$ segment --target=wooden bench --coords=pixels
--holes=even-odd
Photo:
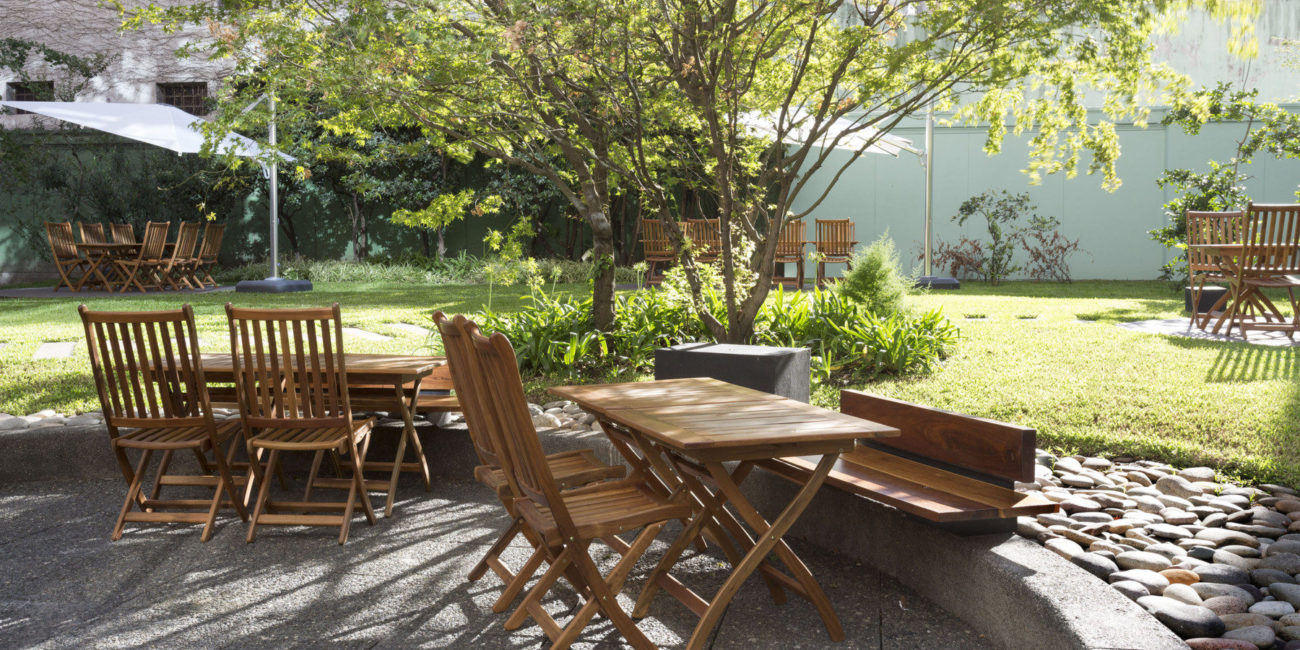
[[[1059,506],[1040,495],[1014,492],[1013,481],[1033,481],[1036,430],[926,407],[846,389],[841,394],[841,412],[899,428],[901,436],[867,441],[859,440],[854,450],[841,455],[825,483],[929,521],[956,534],[979,534],[1014,530],[1016,517],[1055,512]],[[801,481],[816,467],[816,457],[786,457],[763,462],[759,465],[787,479]]]

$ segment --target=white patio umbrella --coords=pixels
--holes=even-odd
[[[201,151],[205,138],[200,126],[206,121],[172,106],[158,104],[14,101],[0,101],[0,106],[10,107],[76,124],[182,153],[197,153]],[[278,207],[276,198],[277,166],[274,160],[268,164],[259,163],[270,182],[271,277],[266,281],[278,281],[276,240],[278,221]],[[227,133],[215,146],[216,153],[252,158],[260,157],[265,152],[252,140],[236,133]],[[291,162],[294,158],[282,153],[277,157]],[[272,144],[274,144],[274,127],[272,127]]]

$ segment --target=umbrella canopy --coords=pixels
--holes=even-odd
[[[170,105],[152,104],[59,102],[13,101],[0,101],[0,105],[23,110],[143,142],[181,153],[199,153],[205,140],[199,126],[205,121]],[[258,157],[263,151],[253,140],[237,134],[231,133],[224,136],[216,146],[216,152],[222,154],[231,153],[243,157]]]
[[[860,127],[860,129],[834,143],[834,148],[855,151],[861,148],[871,138],[877,139],[864,150],[869,153],[882,154],[897,157],[903,151],[918,153],[907,139],[881,132],[871,127]],[[749,112],[740,116],[740,123],[756,136],[774,140],[777,136],[777,115]],[[785,139],[788,144],[803,143],[808,139],[812,118],[797,110],[792,112],[787,117],[787,128]],[[825,149],[840,133],[856,127],[855,121],[838,118],[827,129],[821,142],[813,143]]]

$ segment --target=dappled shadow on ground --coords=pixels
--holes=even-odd
[[[1131,299],[1126,301],[1126,304],[1092,311],[1075,313],[1078,319],[1091,321],[1100,320],[1123,322],[1130,322],[1150,319],[1156,314],[1161,314],[1171,309],[1171,302],[1167,300],[1149,299]]]

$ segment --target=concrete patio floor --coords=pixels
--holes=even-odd
[[[371,528],[358,516],[347,545],[339,546],[331,529],[264,527],[254,544],[245,544],[246,526],[231,513],[222,517],[212,541],[200,544],[198,526],[134,524],[118,543],[108,539],[125,486],[119,477],[10,483],[0,487],[0,645],[7,647],[435,647],[521,648],[547,646],[539,627],[529,624],[514,633],[501,627],[506,616],[489,610],[502,585],[492,574],[472,584],[463,578],[507,521],[488,490],[456,473],[438,471],[430,494],[411,477],[404,478],[395,515]],[[848,558],[797,540],[797,524],[792,543],[831,597],[847,634],[844,643],[831,644],[813,607],[798,597],[776,606],[760,580],[749,580],[734,600],[713,641],[713,648],[846,648],[987,647],[985,640],[963,623],[889,578]],[[661,591],[640,627],[661,647],[682,647],[697,620],[685,607]],[[707,598],[720,586],[730,568],[716,554],[690,552],[673,572]],[[666,531],[632,574],[622,600],[626,609],[673,533]],[[576,647],[618,647],[622,639],[608,622],[598,618],[586,630]],[[570,590],[555,589],[547,606],[560,614],[578,600]],[[506,554],[513,567],[521,564],[529,550],[522,540]],[[613,552],[601,558],[608,570]]]

